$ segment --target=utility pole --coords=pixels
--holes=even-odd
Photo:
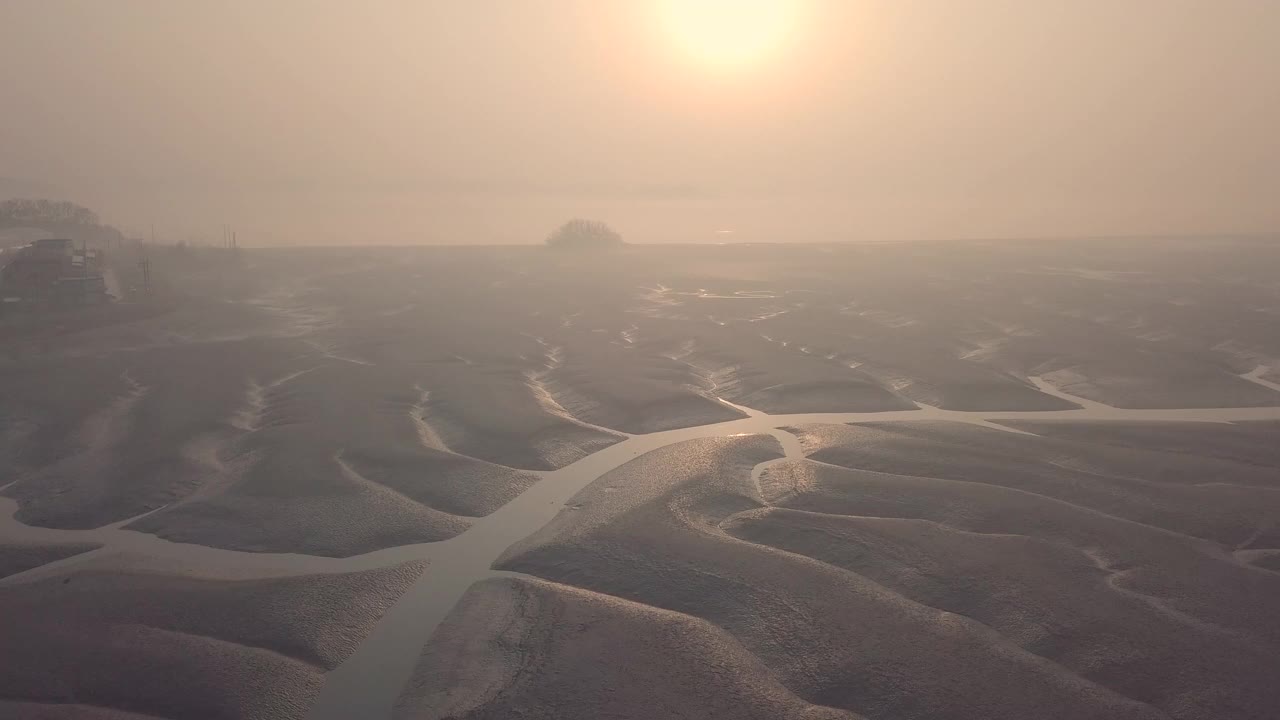
[[[139,264],[142,274],[144,292],[149,295],[151,288],[150,263],[149,258],[144,255]]]

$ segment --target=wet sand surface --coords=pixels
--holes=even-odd
[[[0,348],[0,599],[14,660],[38,647],[30,672],[12,674],[0,694],[0,710],[18,717],[458,717],[1266,718],[1280,702],[1280,628],[1269,611],[1280,599],[1280,247],[1248,241],[1080,243],[626,248],[621,255],[573,256],[519,248],[252,251],[233,274],[171,263],[195,291],[172,311],[132,323]]]

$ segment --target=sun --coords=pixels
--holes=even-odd
[[[720,71],[737,70],[761,64],[778,53],[790,38],[799,18],[801,0],[661,0],[661,20],[673,43],[696,63],[708,69]]]

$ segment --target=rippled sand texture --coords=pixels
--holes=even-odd
[[[39,349],[16,343],[0,355],[4,418],[0,459],[23,523],[58,528],[96,528],[151,513],[135,527],[172,539],[232,549],[345,556],[455,536],[535,481],[531,472],[555,470],[632,435],[707,424],[743,416],[719,399],[767,413],[874,412],[928,406],[965,411],[1053,410],[1074,407],[1074,401],[1037,389],[1033,377],[1083,400],[1133,408],[1277,406],[1280,396],[1272,387],[1280,364],[1278,253],[1261,243],[1082,242],[949,245],[636,247],[617,255],[576,257],[530,248],[472,248],[257,251],[243,268],[190,282],[204,293],[157,317],[44,340]]]
[[[5,338],[0,347],[0,633],[5,672],[0,716],[43,718],[227,717],[574,718],[1271,718],[1280,703],[1280,594],[1280,245],[1268,241],[1175,239],[805,246],[639,246],[579,256],[534,247],[248,250],[235,262],[157,252],[152,270],[183,291],[175,303],[94,329]]]
[[[723,708],[726,716],[796,716],[838,708],[861,717],[998,718],[1266,718],[1280,702],[1279,575],[1255,564],[1280,546],[1280,463],[1238,458],[1242,446],[1279,427],[1127,425],[1128,437],[1101,443],[1058,440],[960,424],[810,425],[796,430],[806,456],[761,464],[771,437],[691,441],[654,451],[598,479],[546,528],[508,552],[498,567],[550,581],[498,580],[477,587],[436,635],[403,704],[401,717],[594,717],[681,717],[681,699]],[[1197,454],[1148,447],[1148,433],[1171,439],[1179,433],[1202,448]],[[1095,424],[1061,424],[1055,435],[1090,433]],[[646,612],[653,631],[629,629]],[[719,669],[715,682],[699,678],[709,664]],[[744,698],[738,684],[750,684],[759,697]],[[446,657],[470,661],[445,670]]]
[[[79,717],[262,718],[299,717],[322,684],[324,672],[336,666],[354,647],[372,624],[423,569],[412,564],[353,574],[262,578],[234,569],[198,574],[170,566],[155,567],[140,559],[118,556],[81,564],[73,570],[0,589],[0,666],[0,716],[11,718]]]

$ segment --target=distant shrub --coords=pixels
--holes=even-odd
[[[549,247],[569,249],[606,248],[616,247],[623,244],[622,236],[603,222],[581,219],[575,219],[566,223],[548,237],[545,242]]]

